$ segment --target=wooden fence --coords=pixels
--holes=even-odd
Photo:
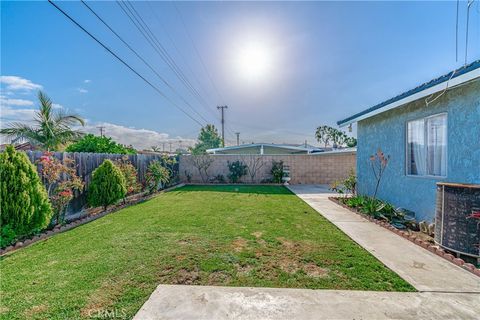
[[[74,214],[82,210],[86,204],[86,191],[90,182],[93,171],[106,159],[117,160],[127,157],[130,162],[136,167],[138,180],[143,185],[145,185],[145,178],[148,166],[152,160],[157,160],[161,161],[163,155],[157,154],[136,154],[132,155],[95,153],[80,153],[54,152],[53,156],[61,161],[67,157],[75,161],[77,175],[81,178],[85,185],[82,191],[77,193],[69,205],[66,216]],[[37,165],[37,170],[39,170],[41,166],[36,163],[44,153],[41,151],[27,151],[26,153],[32,163]],[[178,162],[170,168],[173,173],[172,184],[178,182]]]

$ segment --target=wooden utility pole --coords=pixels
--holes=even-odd
[[[104,136],[104,132],[105,126],[99,126],[97,127],[100,131],[100,136],[103,137]]]
[[[239,141],[240,132],[236,132],[235,135],[236,133],[237,142],[237,146],[240,144]]]
[[[228,109],[228,106],[224,105],[226,106],[216,106],[218,107],[216,108],[221,110],[221,116],[222,134],[222,145],[224,148],[225,144],[225,140],[224,123],[225,123],[224,112],[225,109]]]

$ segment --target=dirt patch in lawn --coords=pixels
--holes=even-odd
[[[264,234],[262,233],[264,232],[258,231],[254,232],[250,234],[254,236],[258,239],[262,237],[261,236]]]
[[[173,280],[175,284],[181,284],[190,285],[194,283],[195,281],[199,279],[199,275],[198,271],[191,271],[184,269],[180,269],[175,276]]]
[[[298,248],[301,246],[299,243],[292,241],[286,239],[282,237],[278,237],[277,239],[282,245],[285,249],[289,249],[289,250],[293,249]]]
[[[247,246],[248,242],[244,238],[238,237],[240,238],[236,238],[232,243],[232,247],[235,252],[240,252],[244,250]]]
[[[85,307],[81,309],[80,313],[82,317],[88,317],[92,314],[101,310],[105,310],[113,304],[123,293],[124,288],[128,287],[132,284],[128,280],[124,279],[110,279],[105,282],[88,297],[87,303]]]
[[[217,271],[210,274],[209,273],[208,280],[208,285],[225,285],[229,283],[231,278],[231,276],[225,272],[221,271]]]
[[[285,257],[287,258],[283,258],[278,261],[278,265],[281,270],[288,273],[295,273],[300,269],[299,264],[297,260],[289,257]]]
[[[36,314],[45,312],[49,308],[45,305],[36,305],[28,309],[24,312],[25,317],[27,318],[31,318],[35,316]]]
[[[237,270],[237,274],[244,276],[248,275],[253,269],[253,266],[249,265],[238,265],[236,266]]]
[[[325,268],[322,268],[313,263],[309,263],[303,266],[303,271],[310,277],[319,278],[328,276],[329,270]]]

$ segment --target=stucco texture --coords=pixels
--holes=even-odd
[[[391,157],[380,186],[378,194],[378,198],[388,201],[395,205],[414,211],[418,220],[434,221],[435,211],[436,183],[441,181],[480,184],[480,79],[460,87],[450,89],[432,103],[427,106],[424,98],[406,105],[358,122],[357,171],[359,192],[363,194],[372,195],[376,181],[373,175],[369,158],[379,148]],[[410,176],[406,175],[406,125],[407,121],[434,115],[440,113],[447,113],[447,177],[441,178]]]

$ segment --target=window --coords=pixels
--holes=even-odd
[[[425,118],[407,122],[407,174],[411,175],[428,176],[446,176],[446,158],[447,136],[447,114],[440,114]]]

